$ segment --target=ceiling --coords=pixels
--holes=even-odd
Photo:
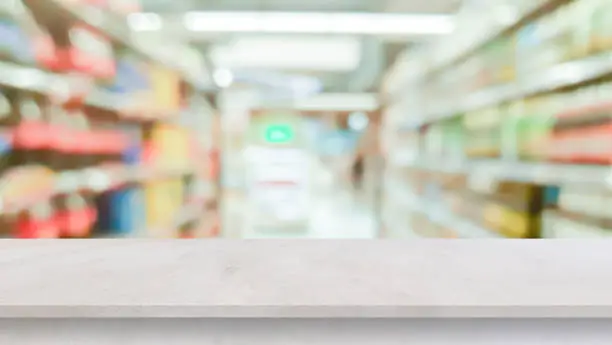
[[[141,0],[144,11],[160,14],[168,22],[172,22],[174,27],[181,26],[180,15],[188,12],[233,11],[244,12],[248,11],[293,12],[321,12],[382,13],[447,14],[454,13],[459,5],[459,0],[298,0]],[[345,70],[334,71],[326,70],[293,70],[289,72],[318,77],[321,82],[325,91],[342,92],[350,92],[375,91],[384,71],[393,63],[399,52],[422,38],[416,37],[404,37],[400,40],[371,36],[367,37],[359,36],[361,45],[358,65],[349,71]],[[202,35],[196,40],[188,38],[191,44],[207,53],[210,59],[211,52],[218,46],[226,46],[238,38],[248,37],[250,35],[233,33],[220,35],[208,36]],[[295,34],[291,41],[304,39],[303,35]]]
[[[418,0],[141,0],[145,11],[164,13],[177,13],[189,11],[302,11],[369,12],[392,12],[415,13],[446,13],[456,10],[457,0],[430,0],[426,1]]]

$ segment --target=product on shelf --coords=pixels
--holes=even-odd
[[[70,30],[70,42],[71,46],[67,47],[70,64],[72,70],[87,74],[93,77],[103,79],[109,79],[113,78],[116,72],[115,62],[113,54],[113,49],[109,39],[100,33],[86,25],[80,25],[76,24]]]
[[[39,26],[24,5],[21,0],[5,0],[0,5],[0,38],[0,59],[30,65],[37,62],[41,64],[46,68],[55,70],[59,67],[54,43],[49,33]]]
[[[66,112],[61,106],[48,103],[46,106],[47,119],[49,128],[48,132],[50,138],[49,142],[48,163],[50,168],[56,171],[62,171],[71,169],[69,162],[71,149],[77,145],[74,139],[73,132],[70,127],[70,121]]]
[[[497,184],[495,191],[491,194],[491,201],[485,209],[485,221],[492,227],[501,233],[508,237],[519,238],[539,237],[540,223],[540,217],[543,207],[542,187],[538,186],[519,183],[506,182],[502,182]]]
[[[97,217],[97,211],[88,197],[77,192],[78,193],[72,193],[64,197],[62,201],[63,205],[60,212],[56,214],[59,230],[62,237],[71,238],[81,238],[90,236]]]
[[[4,235],[12,236],[17,235],[21,232],[26,233],[30,233],[36,229],[32,229],[32,222],[25,222],[28,218],[30,208],[53,193],[55,186],[55,181],[53,173],[48,169],[38,166],[22,166],[20,167],[13,167],[4,173],[0,178],[0,200],[1,204],[0,211],[2,229],[0,231]]]
[[[105,88],[113,94],[118,95],[117,99],[120,100],[118,106],[126,117],[153,117],[154,113],[150,113],[151,105],[155,103],[153,87],[149,72],[148,64],[133,53],[127,49],[121,49],[117,51],[117,71],[114,80],[106,84]]]
[[[49,200],[41,200],[29,208],[19,213],[16,225],[16,236],[19,238],[29,239],[40,238],[60,238],[60,229],[54,217],[54,210]]]
[[[42,105],[42,101],[39,97],[22,91],[15,99],[14,108],[20,121],[14,130],[13,139],[14,152],[13,156],[16,165],[33,164],[46,164],[46,157],[45,153],[49,143],[49,127],[43,114]]]
[[[582,112],[566,113],[562,113],[557,116],[549,139],[546,144],[549,159],[555,161],[600,164],[608,164],[612,163],[611,159],[612,149],[612,140],[610,140],[610,133],[612,133],[612,119],[610,110],[607,108],[586,108]],[[611,89],[606,85],[604,91]],[[593,99],[588,102],[598,102]],[[591,97],[587,93],[586,97]]]
[[[15,112],[7,93],[0,89],[0,176],[14,163],[11,159],[11,153],[13,145],[13,129],[11,125],[17,121],[15,118],[16,112]]]
[[[547,211],[543,217],[543,233],[546,238],[570,239],[589,238],[599,238],[603,239],[612,237],[612,222],[608,219],[600,219],[582,216],[565,212],[551,211]]]
[[[463,127],[466,132],[465,138],[465,155],[470,158],[489,158],[500,157],[502,150],[501,122],[503,117],[503,110],[499,108],[493,108],[464,115]]]
[[[147,223],[145,217],[145,200],[141,189],[138,185],[137,187],[128,187],[109,193],[107,202],[108,202],[106,217],[107,217],[107,226],[104,230],[112,235],[129,236],[133,236],[138,235],[147,228]]]
[[[174,223],[181,212],[184,201],[184,188],[181,179],[163,179],[148,183],[145,187],[145,200],[147,211],[147,227],[148,235],[155,238],[176,238],[179,234],[174,227]]]
[[[588,217],[601,219],[610,218],[609,205],[612,200],[612,196],[607,191],[601,190],[595,190],[576,187],[565,186],[559,189],[558,204],[559,210]]]
[[[202,117],[201,110],[211,111],[207,103],[188,102],[187,98],[197,98],[197,91],[172,68],[162,66],[158,60],[111,33],[118,28],[105,28],[106,23],[126,24],[117,15],[138,11],[138,1],[79,0],[75,1],[6,0],[0,3],[0,55],[3,71],[32,72],[29,85],[12,79],[0,83],[0,132],[0,235],[24,238],[78,238],[95,236],[94,229],[105,235],[133,235],[151,228],[155,237],[179,237],[179,227],[197,229],[202,219],[184,216],[186,203],[204,203],[211,193],[198,187],[210,177],[205,174],[207,163],[194,167],[194,158],[205,163],[209,147],[191,140],[194,136],[206,137],[212,126],[187,124],[159,125],[168,116],[184,112],[188,118]],[[98,23],[85,23],[80,14],[111,17]],[[40,76],[51,85],[34,84]],[[143,132],[151,132],[147,142],[143,144]],[[143,160],[149,145],[150,161]],[[136,122],[129,115],[140,117]]]
[[[181,97],[179,78],[176,72],[164,67],[153,65],[149,65],[149,75],[153,92],[153,101],[147,110],[159,117],[166,117],[174,114],[178,114],[181,104],[180,95]]]

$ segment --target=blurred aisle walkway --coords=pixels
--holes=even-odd
[[[248,212],[244,198],[237,194],[227,196],[225,202],[224,232],[226,237],[233,238],[291,238],[336,239],[372,239],[377,237],[377,226],[375,218],[367,206],[356,198],[354,194],[334,181],[331,172],[317,160],[313,164],[313,191],[313,195],[310,220],[310,229],[306,232],[298,234],[293,233],[265,235],[258,233],[248,221],[246,216]]]

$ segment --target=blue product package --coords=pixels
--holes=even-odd
[[[108,90],[119,93],[127,93],[149,89],[150,82],[144,72],[140,70],[139,62],[133,61],[129,58],[121,58],[117,64],[117,73],[113,84],[108,86]]]
[[[126,236],[132,234],[137,231],[142,230],[145,222],[145,217],[144,198],[140,187],[128,187],[112,192],[110,196],[110,229],[114,235]],[[140,145],[136,143],[129,146],[127,150],[123,152],[122,157],[123,162],[128,165],[138,165],[140,158],[142,149]],[[130,128],[125,128],[127,132]]]
[[[16,23],[5,20],[0,20],[0,37],[3,37],[0,41],[0,52],[5,55],[7,55],[11,58],[24,63],[34,63],[35,57],[31,42],[25,33]]]
[[[117,235],[126,236],[137,232],[143,229],[144,223],[144,203],[141,189],[132,187],[117,191],[111,195],[110,211],[110,227],[113,234]]]
[[[560,191],[560,188],[557,186],[549,186],[544,189],[544,206],[547,207],[553,207],[557,205]]]
[[[8,137],[1,135],[0,136],[0,154],[3,154],[11,150],[12,149],[12,145],[11,141]]]
[[[139,145],[131,145],[131,146],[127,148],[127,150],[123,152],[122,158],[123,162],[129,165],[135,165],[139,164],[141,159],[142,153],[142,147]]]

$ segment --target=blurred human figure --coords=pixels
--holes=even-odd
[[[364,167],[364,156],[361,154],[357,154],[353,162],[352,169],[352,173],[353,187],[355,191],[360,191],[362,188],[363,183]]]

